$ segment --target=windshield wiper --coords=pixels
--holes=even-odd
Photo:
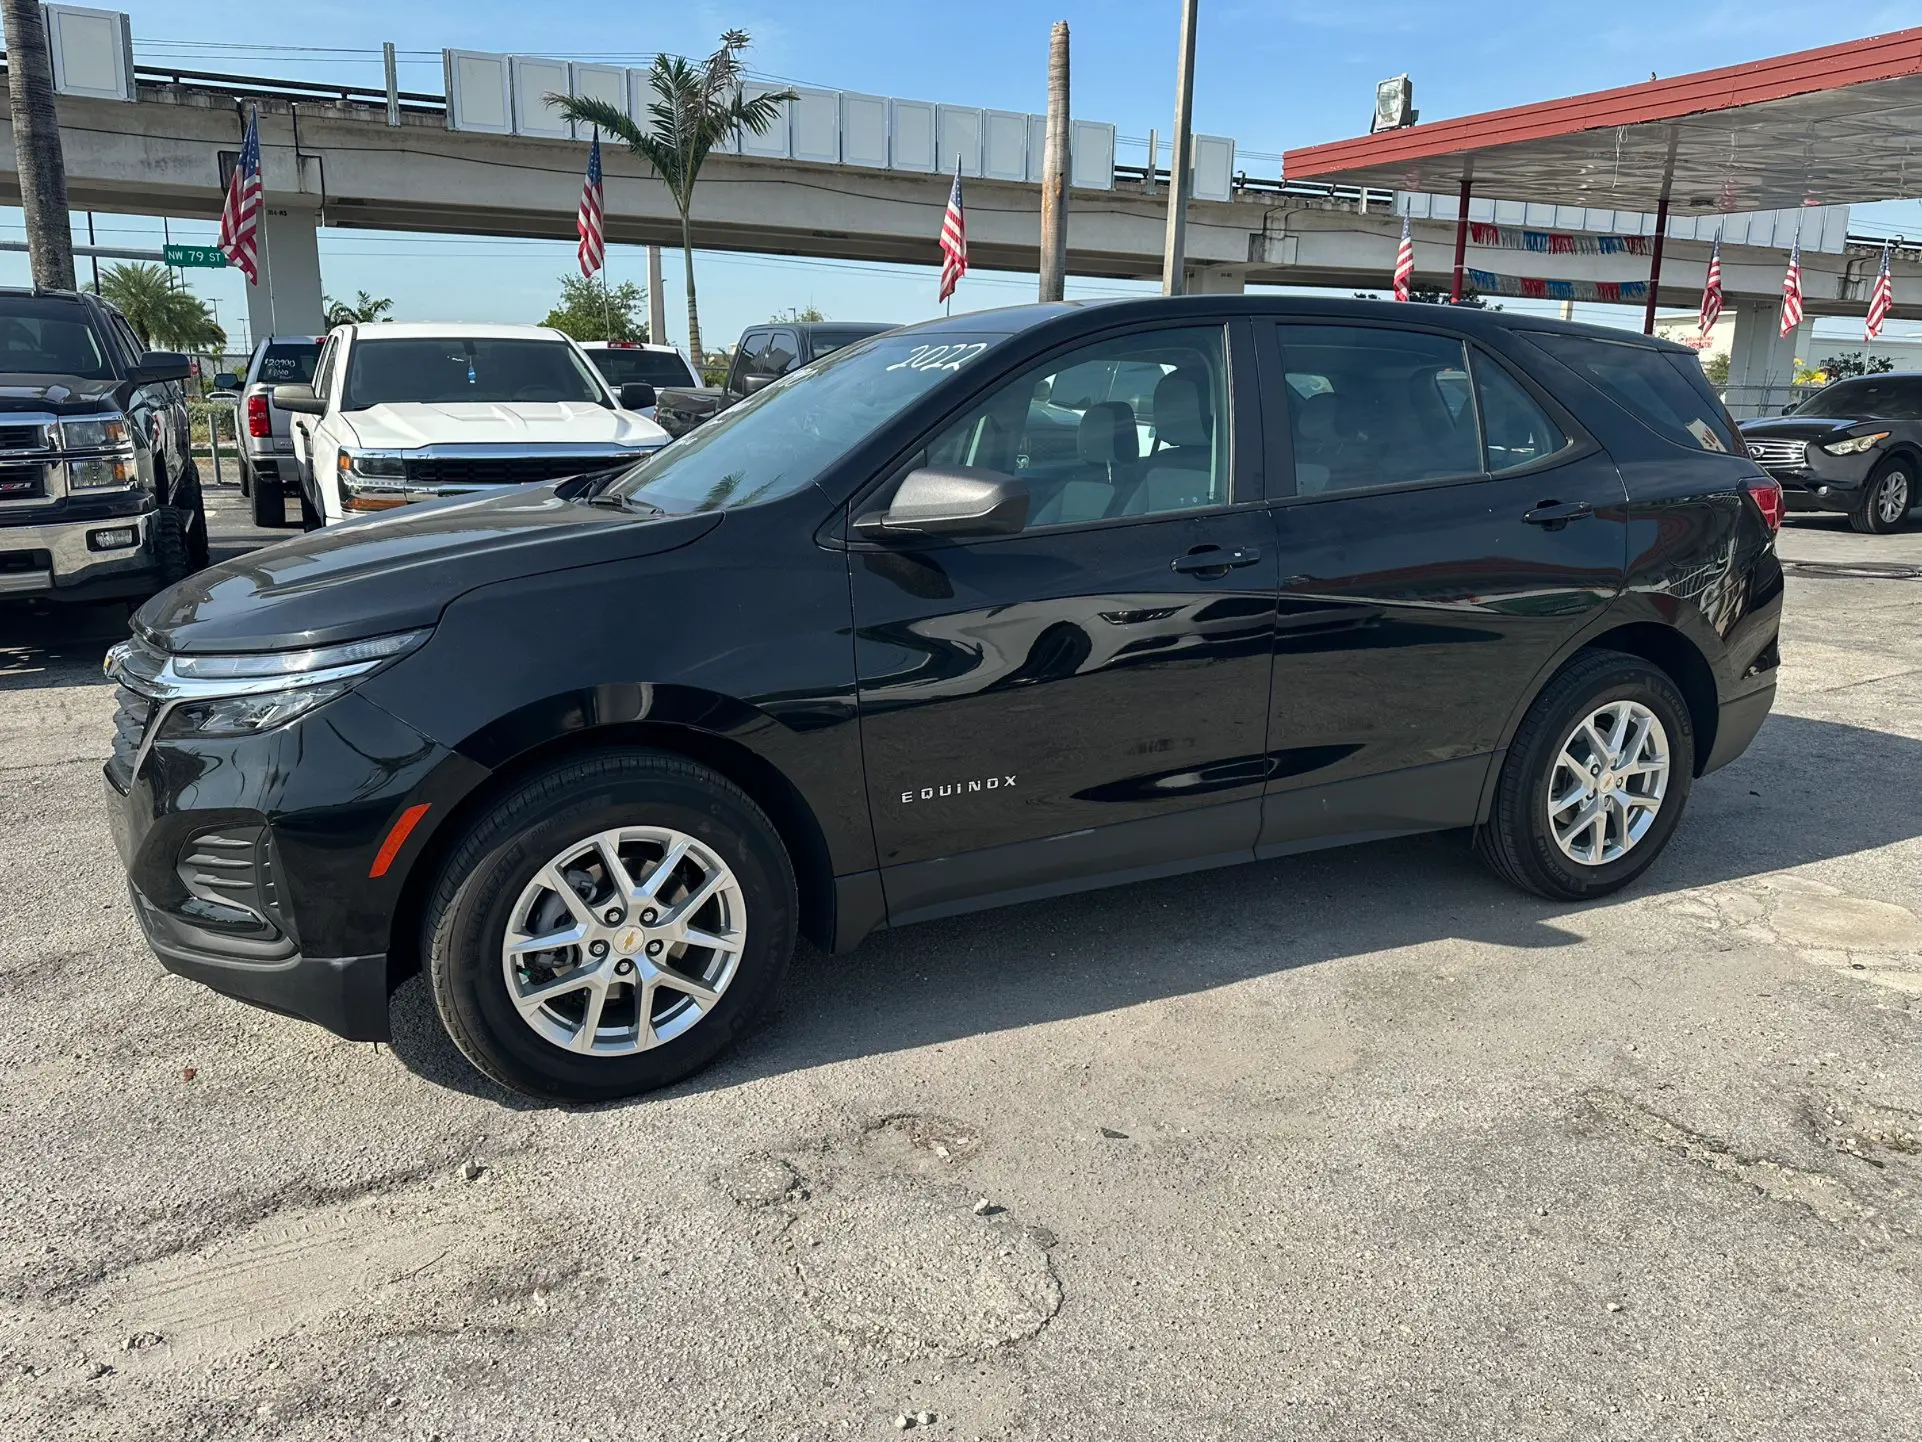
[[[607,491],[603,491],[585,498],[587,504],[604,508],[631,511],[649,515],[667,514],[663,508],[646,501]]]

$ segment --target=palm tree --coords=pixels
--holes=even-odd
[[[163,266],[139,263],[113,265],[101,274],[101,296],[120,310],[133,330],[150,346],[199,354],[214,353],[224,347],[226,337],[205,302],[187,290],[174,287],[170,272]]]
[[[356,323],[369,323],[382,319],[394,306],[391,298],[371,296],[369,292],[361,289],[352,303],[329,298],[325,299],[325,318],[328,326]]]
[[[18,153],[19,178],[34,285],[52,289],[76,289],[76,285],[63,154],[58,126],[48,42],[39,0],[3,0],[12,132]]]
[[[652,166],[670,192],[680,213],[686,278],[690,357],[697,371],[703,363],[696,294],[690,212],[696,182],[709,152],[740,130],[762,135],[780,116],[780,104],[795,98],[791,90],[765,94],[749,101],[741,90],[745,71],[740,56],[750,43],[748,33],[731,29],[723,34],[719,48],[705,60],[694,64],[679,56],[657,55],[647,77],[656,98],[648,107],[650,125],[646,128],[610,103],[584,97],[551,94],[545,100],[568,120],[598,128]]]

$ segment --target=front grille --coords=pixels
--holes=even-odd
[[[0,501],[44,498],[48,494],[46,486],[46,466],[38,464],[0,464]]]
[[[124,792],[130,787],[136,758],[156,704],[152,699],[137,693],[122,685],[115,688],[116,709],[114,719],[114,734],[107,771],[117,788]]]
[[[45,549],[0,551],[0,575],[43,572],[50,570],[52,565],[51,552]]]
[[[46,427],[38,424],[28,425],[0,425],[0,452],[17,452],[49,449]]]
[[[618,451],[602,455],[560,454],[509,455],[478,457],[410,457],[406,463],[406,478],[410,483],[426,485],[507,485],[550,481],[633,463],[638,457],[633,451]]]
[[[1807,441],[1770,438],[1755,438],[1747,442],[1750,456],[1765,468],[1800,469],[1806,465]]]

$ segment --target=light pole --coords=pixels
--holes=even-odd
[[[1165,296],[1183,295],[1186,211],[1192,187],[1193,144],[1192,127],[1192,97],[1198,0],[1183,0],[1178,62],[1175,122],[1171,161],[1171,190],[1166,235],[1162,291]]]

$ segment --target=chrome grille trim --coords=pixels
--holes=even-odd
[[[1768,437],[1758,437],[1746,442],[1750,457],[1766,468],[1800,469],[1806,466],[1808,441],[1800,439],[1784,439]]]

